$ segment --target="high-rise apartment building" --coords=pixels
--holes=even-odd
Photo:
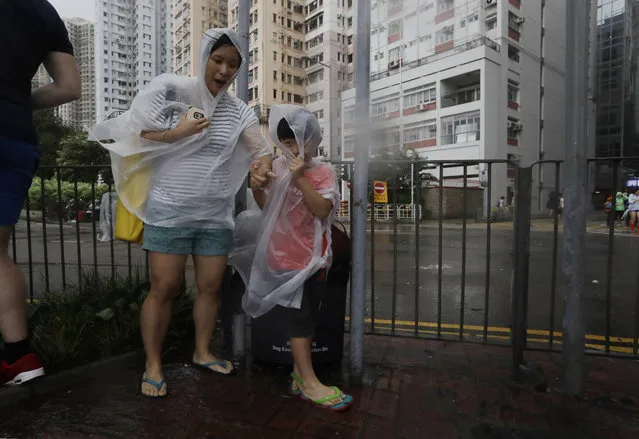
[[[173,0],[172,16],[173,24],[173,70],[175,74],[190,76],[194,76],[197,72],[199,61],[199,47],[203,32],[211,28],[221,28],[228,27],[228,11],[227,0]]]
[[[96,80],[96,111],[98,121],[127,110],[137,92],[159,74],[171,71],[172,64],[171,59],[171,0],[96,0]]]
[[[61,106],[56,109],[58,115],[64,124],[68,125],[80,130],[84,130],[96,123],[96,100],[95,79],[96,75],[95,54],[95,43],[94,24],[86,20],[78,18],[71,19],[64,19],[74,51],[74,55],[80,71],[82,86],[82,97],[78,100]]]
[[[82,97],[78,100],[56,107],[54,111],[64,124],[82,131],[96,122],[95,57],[95,45],[94,24],[81,18],[63,19],[64,22],[74,49],[74,55],[79,68],[82,84]],[[52,80],[45,68],[42,64],[32,80],[32,88],[36,88],[50,83]]]
[[[467,160],[506,159],[526,165],[541,159],[562,159],[564,147],[565,0],[526,1],[509,0],[372,0],[370,100],[373,125],[372,149],[379,148],[414,150],[420,157],[432,160]],[[344,93],[344,137],[343,158],[348,159],[354,156],[355,124],[355,89],[350,89]],[[514,194],[515,167],[497,166],[491,168],[492,204],[500,197]],[[544,167],[535,171],[533,201],[539,207],[544,206],[549,190],[554,189],[554,169]],[[467,168],[468,185],[480,187],[485,183],[486,165]],[[444,168],[444,186],[458,186],[462,184],[463,167]]]
[[[318,117],[324,137],[320,150],[320,155],[338,157],[341,140],[341,94],[346,73],[347,53],[347,27],[352,24],[352,1],[340,0],[314,0],[303,3],[298,0],[253,0],[250,10],[249,55],[249,105],[254,107],[262,122],[267,123],[270,106],[276,104],[287,103],[304,105]],[[237,31],[238,22],[238,0],[232,0],[229,4],[229,25]]]

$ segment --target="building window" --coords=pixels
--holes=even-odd
[[[519,134],[521,130],[521,125],[518,120],[512,118],[508,118],[507,127],[507,132],[508,144],[512,146],[518,146],[518,142]]]
[[[400,105],[399,98],[394,98],[381,102],[377,103],[373,103],[371,110],[371,119],[376,120],[385,119],[394,117],[396,112],[399,116],[399,107]]]
[[[452,24],[441,29],[436,32],[436,44],[440,44],[453,40],[454,34],[454,27]]]
[[[443,12],[445,12],[451,9],[453,9],[454,5],[454,0],[437,0],[437,13],[439,14]]]
[[[425,140],[437,139],[437,123],[434,118],[423,122],[418,125],[411,127],[407,126],[404,132],[404,142],[408,144],[410,143],[421,142]]]
[[[442,145],[465,143],[479,141],[480,139],[480,115],[478,111],[474,112],[465,113],[442,118],[441,123],[441,141]]]
[[[515,47],[511,45],[508,45],[508,55],[509,59],[515,62],[519,62],[520,60],[520,50]]]
[[[404,96],[404,108],[407,109],[416,107],[422,104],[428,104],[436,102],[437,96],[435,84],[427,84],[425,86],[405,91]]]
[[[277,81],[278,77],[277,78],[278,74],[278,73],[275,69],[273,72],[273,80],[276,81]]]
[[[519,86],[516,82],[509,80],[508,83],[508,88],[507,95],[509,107],[513,104],[517,105],[518,108],[519,100]]]

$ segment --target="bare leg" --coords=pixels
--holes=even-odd
[[[26,308],[25,293],[26,289],[23,275],[9,256],[8,251],[9,240],[11,233],[11,227],[4,226],[0,226],[0,333],[4,341],[9,343],[21,341],[26,339],[28,335],[27,310]]]
[[[210,343],[216,327],[220,301],[220,290],[227,265],[227,256],[194,256],[196,274],[197,296],[195,302],[193,314],[196,334],[195,347],[193,362],[197,364],[205,364],[219,361],[210,351]],[[218,372],[226,374],[233,370],[232,364],[224,360],[225,366],[215,365],[209,367]]]
[[[311,338],[291,338],[290,340],[292,353],[294,362],[294,372],[300,379],[302,384],[300,389],[307,398],[314,400],[334,395],[335,393],[334,389],[323,385],[317,377],[312,366],[311,349]],[[343,401],[343,396],[332,400],[325,403],[325,405],[332,406],[338,404]]]
[[[161,357],[162,346],[171,317],[172,301],[179,289],[188,255],[175,255],[150,252],[151,290],[142,307],[141,320],[141,328],[146,356],[146,364],[145,377],[159,383],[163,380]],[[159,389],[148,383],[142,382],[142,393],[149,396],[162,396],[166,394],[166,385]]]

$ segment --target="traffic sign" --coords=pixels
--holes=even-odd
[[[387,183],[384,181],[373,181],[374,203],[388,203],[388,198]]]

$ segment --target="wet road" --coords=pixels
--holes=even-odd
[[[368,266],[369,289],[367,300],[367,318],[374,319],[377,329],[389,329],[395,316],[397,332],[409,334],[414,330],[414,322],[419,321],[422,335],[434,332],[440,315],[443,333],[453,336],[459,332],[458,325],[463,322],[465,337],[483,336],[484,323],[488,325],[488,334],[492,342],[507,339],[510,316],[512,261],[512,230],[508,224],[498,224],[492,227],[489,253],[485,225],[469,223],[465,239],[460,225],[447,224],[442,233],[441,262],[441,288],[439,280],[439,230],[430,224],[419,227],[419,251],[417,251],[414,225],[398,225],[397,241],[391,226],[377,224],[374,242],[369,239],[369,256],[374,245],[374,263]],[[78,234],[74,225],[64,225],[62,238],[59,225],[47,225],[44,240],[42,224],[33,225],[31,231],[32,277],[31,288],[36,296],[47,290],[58,291],[64,284],[77,283],[79,267],[86,270],[96,269],[107,277],[114,273],[124,276],[137,270],[143,275],[145,268],[145,257],[142,249],[119,242],[96,242],[91,226],[83,223]],[[563,282],[561,240],[558,245],[556,294],[553,301],[552,288],[553,263],[552,259],[553,237],[552,228],[533,228],[531,235],[529,303],[529,328],[541,331],[535,334],[535,339],[548,340],[546,332],[554,325],[555,330],[561,330]],[[614,241],[610,296],[610,335],[621,337],[634,337],[637,308],[639,268],[639,240],[629,235],[618,235]],[[587,333],[605,335],[607,326],[606,313],[608,254],[608,237],[601,233],[589,233],[587,239],[586,294]],[[28,235],[24,224],[17,227],[16,252],[17,260],[28,279],[29,261]],[[186,279],[193,285],[193,269],[189,266]],[[65,264],[61,264],[63,247]],[[550,312],[555,307],[553,320]]]

